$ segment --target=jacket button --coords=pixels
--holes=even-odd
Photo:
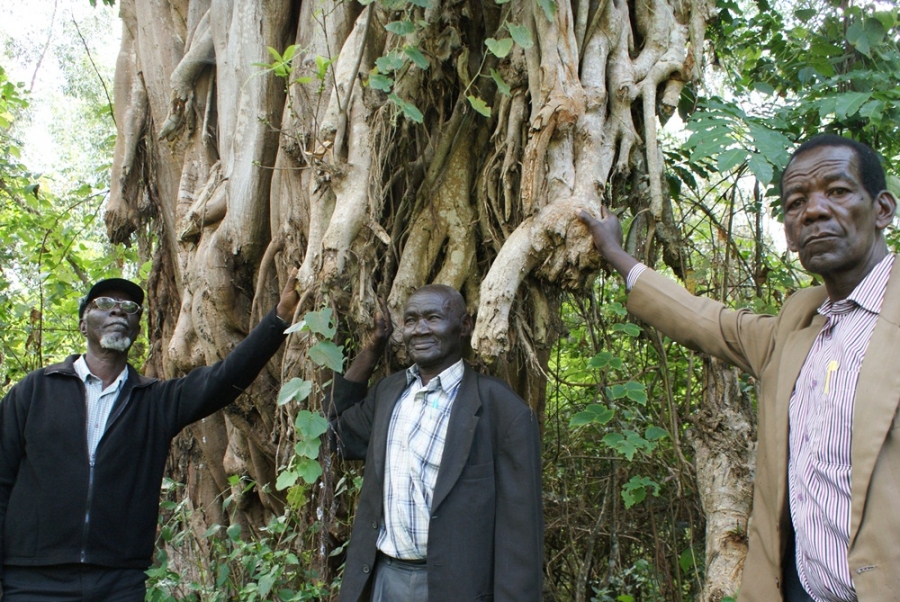
[[[363,573],[367,574],[370,572],[370,568],[369,565],[363,565],[362,569]]]
[[[372,524],[372,528],[374,529],[378,529],[379,527],[377,521],[373,521]]]

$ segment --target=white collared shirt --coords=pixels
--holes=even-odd
[[[92,374],[82,354],[74,363],[74,368],[78,376],[85,384],[86,423],[87,445],[91,465],[94,466],[96,449],[100,439],[105,431],[108,418],[122,388],[128,377],[127,365],[109,387],[103,388],[102,379]]]

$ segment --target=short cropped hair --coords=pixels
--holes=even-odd
[[[781,175],[779,183],[779,188],[782,199],[784,198],[783,187],[783,178],[791,164],[799,155],[816,148],[825,147],[846,147],[851,149],[856,157],[857,168],[863,187],[872,199],[887,188],[885,174],[880,157],[872,148],[865,144],[849,138],[833,134],[819,134],[808,139],[794,151]]]

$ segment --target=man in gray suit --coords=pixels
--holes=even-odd
[[[533,412],[504,382],[477,373],[462,361],[465,338],[471,334],[472,320],[458,291],[444,285],[429,285],[416,290],[406,303],[401,334],[413,366],[379,381],[369,390],[366,386],[393,330],[388,312],[382,310],[369,344],[365,346],[343,376],[335,374],[330,415],[340,454],[349,459],[366,459],[365,476],[350,541],[340,596],[342,602],[460,602],[484,600],[499,602],[537,602],[541,599],[543,530],[539,428]]]
[[[730,362],[758,378],[760,387],[757,461],[749,546],[739,597],[740,602],[806,601],[867,602],[896,600],[900,591],[900,515],[895,508],[900,492],[900,352],[900,269],[895,273],[883,231],[891,224],[898,202],[888,190],[878,156],[867,146],[839,136],[823,135],[810,139],[796,150],[782,175],[781,194],[786,240],[807,270],[820,276],[825,286],[810,287],[790,295],[777,317],[730,310],[715,301],[695,296],[641,264],[622,250],[619,221],[604,207],[599,221],[583,211],[578,215],[589,228],[596,248],[625,279],[630,292],[627,310],[680,343]]]

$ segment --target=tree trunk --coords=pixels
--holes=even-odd
[[[617,203],[646,211],[650,225],[670,212],[664,192],[656,120],[672,113],[684,84],[697,79],[710,5],[706,1],[644,0],[515,0],[498,4],[476,0],[374,3],[267,0],[122,0],[123,38],[116,78],[117,139],[107,220],[111,241],[155,243],[149,288],[151,352],[148,370],[169,378],[224,356],[274,304],[288,268],[299,266],[302,312],[332,307],[340,331],[336,342],[359,341],[368,329],[379,297],[385,298],[396,324],[409,293],[425,283],[445,283],[462,290],[475,320],[472,361],[508,379],[539,414],[543,411],[548,353],[559,333],[554,323],[562,290],[582,291],[600,266],[575,211],[582,207],[595,211],[619,182],[646,181]],[[191,501],[207,510],[207,521],[259,521],[260,509],[278,513],[285,502],[273,487],[240,491],[242,518],[209,509],[231,491],[229,476],[248,477],[260,485],[269,483],[292,452],[294,406],[274,407],[278,384],[293,376],[325,381],[306,353],[310,340],[296,335],[247,394],[220,416],[191,427],[179,444],[178,478],[189,483]],[[332,520],[338,509],[328,471],[310,514]],[[511,37],[517,40],[508,53],[488,51],[487,42]],[[335,543],[318,549],[321,577],[329,579],[327,558]],[[385,371],[406,361],[397,340]],[[281,65],[268,48],[283,56],[294,45],[293,59]],[[316,393],[303,405],[318,410],[324,400]],[[191,465],[204,476],[187,480]],[[393,79],[390,96],[383,90],[386,77]]]
[[[753,468],[755,464],[756,439],[755,416],[749,397],[740,390],[739,370],[719,360],[705,357],[703,401],[699,413],[694,417],[691,441],[695,454],[695,461],[699,493],[706,520],[706,578],[702,595],[702,602],[720,602],[724,597],[735,595],[738,589],[744,560],[747,554],[748,524],[752,501]]]

